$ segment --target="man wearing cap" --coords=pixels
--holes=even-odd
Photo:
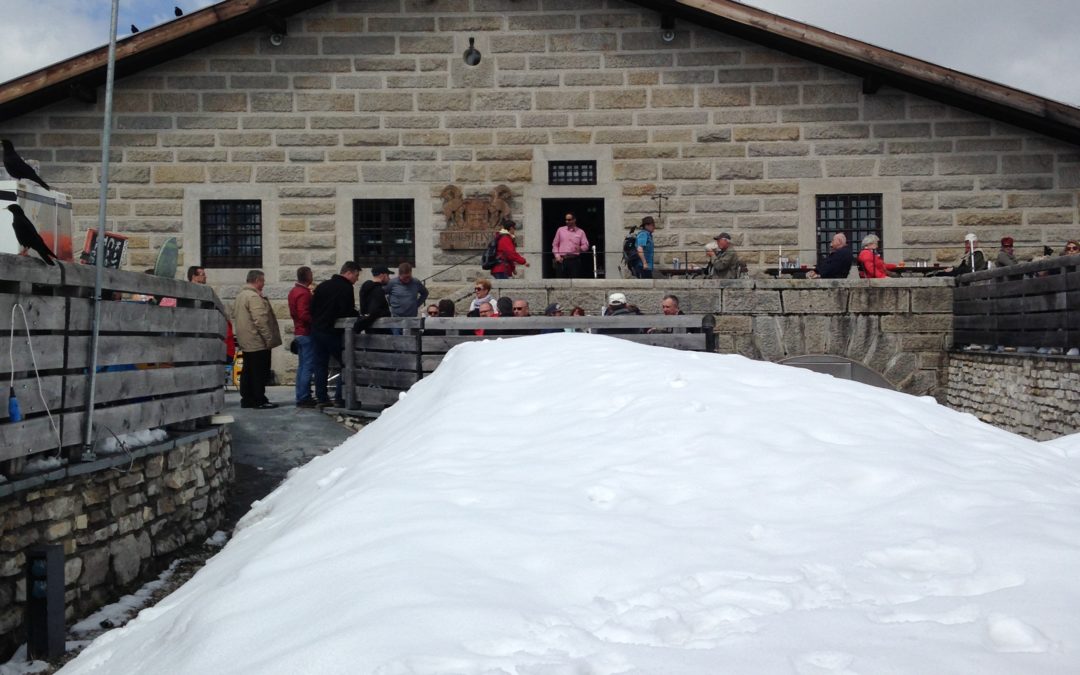
[[[585,232],[578,227],[575,215],[568,211],[564,217],[564,225],[558,228],[552,243],[552,248],[557,278],[577,278],[580,274],[580,255],[589,250],[589,243]]]
[[[386,266],[376,266],[371,269],[372,279],[364,281],[359,292],[360,310],[360,317],[355,325],[355,332],[369,331],[372,324],[379,318],[391,316],[391,310],[385,292],[385,288],[389,282],[390,272]]]
[[[715,237],[717,248],[712,264],[712,277],[723,279],[738,279],[741,272],[741,264],[731,244],[731,235],[726,232],[722,232]]]
[[[653,235],[656,225],[655,220],[650,215],[642,218],[641,229],[636,238],[636,244],[637,260],[633,272],[636,277],[644,279],[652,279],[654,267],[654,248]]]
[[[807,278],[840,279],[847,279],[853,263],[853,254],[847,243],[846,236],[841,233],[836,233],[830,243],[830,252],[823,262],[817,266],[817,270],[812,270],[807,273]]]
[[[938,274],[945,276],[957,276],[970,273],[974,271],[980,271],[988,269],[984,253],[978,247],[978,241],[977,237],[974,233],[970,233],[965,236],[965,250],[960,264],[954,267],[947,267]]]
[[[1001,248],[996,259],[996,265],[999,267],[1005,267],[1018,264],[1018,262],[1015,256],[1014,249],[1014,238],[1006,236],[1001,241]]]

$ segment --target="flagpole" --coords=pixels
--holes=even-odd
[[[95,284],[92,326],[88,375],[89,380],[84,441],[81,458],[82,461],[92,461],[97,458],[93,450],[93,421],[100,327],[104,261],[107,202],[111,140],[116,47],[119,0],[112,1],[107,66],[102,154],[99,200],[99,211],[95,255]]]

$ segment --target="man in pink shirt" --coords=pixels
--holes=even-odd
[[[576,278],[580,276],[581,261],[579,257],[589,249],[589,243],[585,232],[578,227],[575,214],[567,212],[564,218],[565,224],[558,228],[552,244],[555,271],[558,278]]]

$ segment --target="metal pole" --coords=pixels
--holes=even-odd
[[[119,0],[112,0],[107,69],[106,91],[102,145],[102,172],[100,181],[98,226],[95,253],[96,272],[95,277],[94,307],[91,334],[85,433],[81,460],[92,461],[96,458],[93,452],[93,420],[100,325],[105,245],[105,234],[111,139],[117,27]]]

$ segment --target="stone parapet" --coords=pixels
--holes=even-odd
[[[25,568],[28,550],[36,544],[61,544],[65,560],[65,623],[72,622],[138,586],[164,569],[180,547],[201,541],[214,531],[223,518],[226,491],[233,477],[230,431],[223,425],[89,463],[70,465],[44,474],[0,485],[0,661],[6,660],[18,645],[25,641],[23,620],[26,597]]]

